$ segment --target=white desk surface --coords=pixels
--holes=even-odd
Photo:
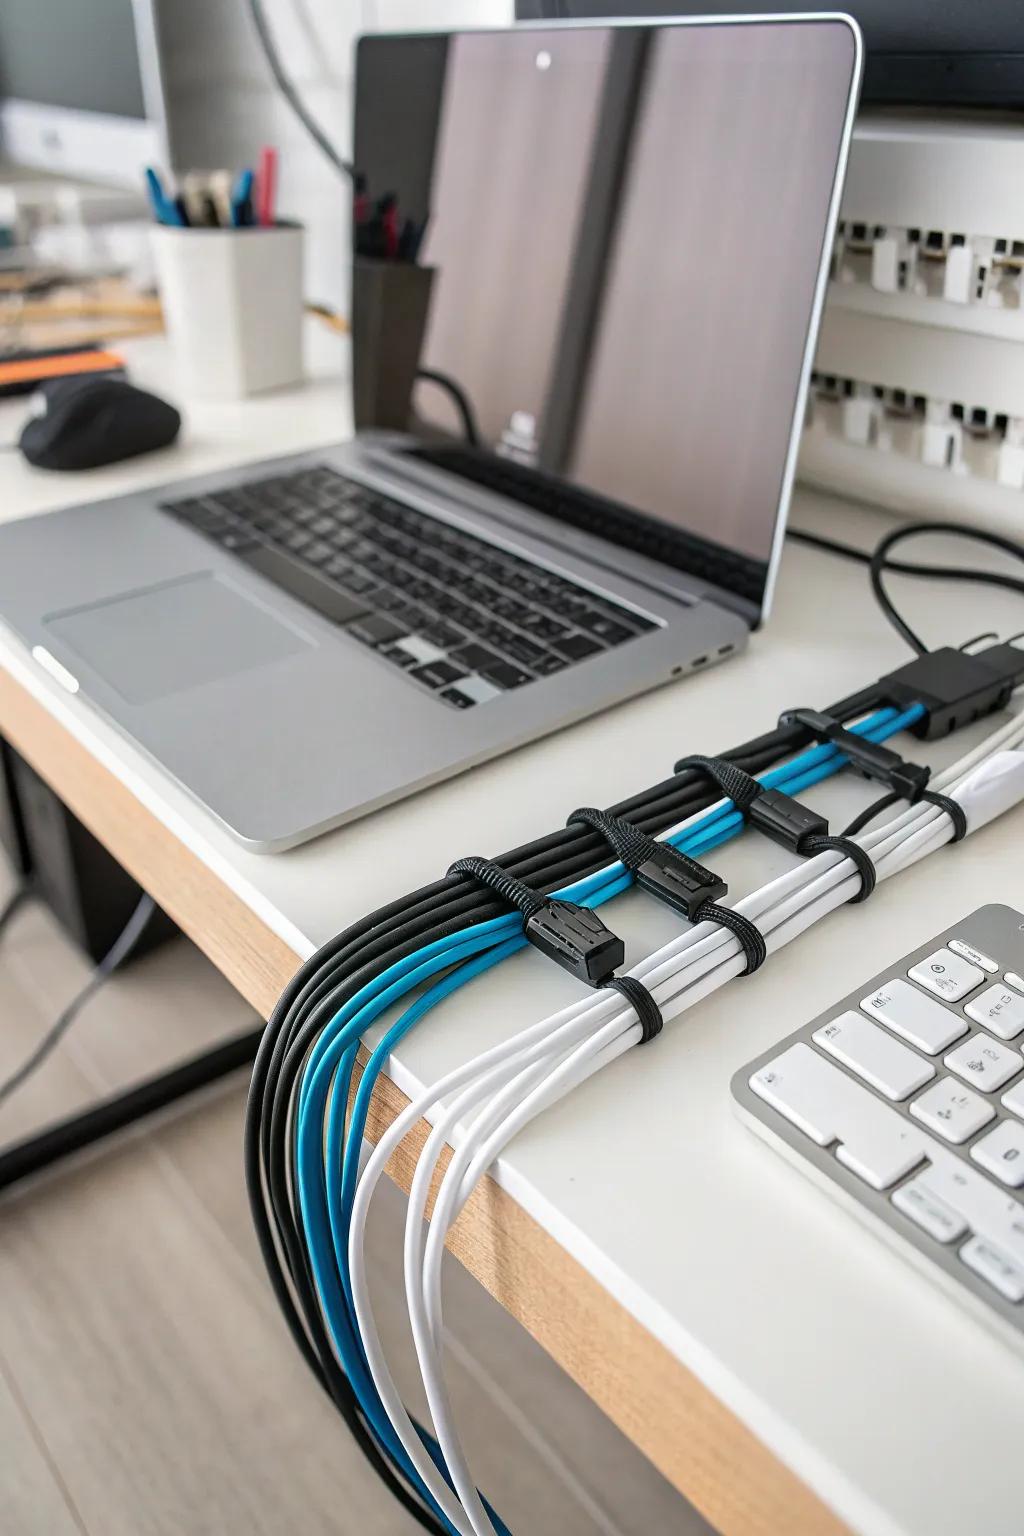
[[[520,1136],[498,1169],[499,1180],[541,1223],[855,1530],[877,1536],[1019,1536],[1024,1526],[1024,1363],[752,1135],[733,1115],[728,1085],[735,1069],[884,965],[989,899],[1024,907],[1023,808],[885,885],[867,905],[844,908],[774,959],[755,978],[735,983],[669,1028],[650,1049],[634,1051]],[[861,568],[792,544],[786,552],[773,619],[743,656],[716,670],[650,694],[287,854],[256,855],[238,846],[167,777],[37,669],[16,641],[0,637],[0,661],[302,955],[376,905],[436,877],[458,854],[499,852],[560,824],[577,803],[607,805],[666,774],[684,751],[717,751],[770,727],[783,708],[835,701],[907,660],[906,649],[875,609]],[[13,453],[0,454],[0,516],[17,516],[343,437],[347,428],[347,394],[340,379],[323,376],[304,389],[242,405],[191,407],[181,447],[134,463],[75,477],[32,471]],[[460,994],[405,1042],[390,1072],[406,1093],[577,994],[573,983],[526,953]],[[899,600],[935,643],[959,642],[989,627],[1007,634],[1024,624],[1019,602],[1004,594],[902,582]],[[791,519],[869,545],[885,525],[879,514],[799,490]],[[785,853],[750,835],[711,860],[740,893],[783,868]],[[677,932],[670,915],[632,893],[616,902],[612,920],[636,956]],[[174,396],[163,342],[126,346],[136,380]],[[817,791],[815,802],[841,816],[866,803],[868,787],[850,777]],[[909,753],[941,764],[966,749],[976,732],[936,752],[915,743]],[[13,437],[25,405],[0,406],[0,441]],[[342,367],[343,344],[325,336],[316,342],[329,367]]]

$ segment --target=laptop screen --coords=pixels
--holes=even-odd
[[[358,427],[409,429],[426,458],[558,518],[731,589],[761,607],[786,483],[786,471],[856,62],[856,37],[842,21],[786,23],[572,27],[361,39],[358,55],[355,154],[357,174],[353,300]]]

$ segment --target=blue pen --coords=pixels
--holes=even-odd
[[[252,194],[254,175],[252,169],[245,169],[239,174],[233,187],[230,200],[232,223],[234,227],[247,227],[253,224],[253,213]]]
[[[145,171],[147,190],[154,214],[158,222],[165,225],[183,226],[186,222],[182,212],[175,202],[168,197],[158,174],[153,167],[147,167]]]

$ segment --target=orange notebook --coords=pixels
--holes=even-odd
[[[29,392],[43,381],[78,374],[122,371],[125,367],[124,359],[118,354],[97,347],[86,350],[50,351],[36,354],[21,353],[6,359],[0,353],[0,396]]]

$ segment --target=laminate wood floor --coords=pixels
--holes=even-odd
[[[0,1533],[4,1536],[388,1536],[406,1536],[419,1528],[382,1491],[296,1354],[275,1309],[249,1224],[239,1157],[245,1086],[243,1073],[227,1085],[0,1200]],[[710,1529],[516,1324],[452,1261],[448,1281],[453,1393],[483,1487],[517,1536],[704,1536]],[[0,1111],[0,1143],[252,1023],[248,1008],[195,948],[180,938],[116,976],[85,1011],[52,1059]],[[86,965],[41,906],[28,905],[15,916],[0,940],[0,1077],[20,1061],[87,976]],[[410,1403],[420,1404],[404,1334],[397,1254],[404,1199],[389,1186],[372,1233],[378,1314]],[[0,869],[0,902],[10,884]]]

